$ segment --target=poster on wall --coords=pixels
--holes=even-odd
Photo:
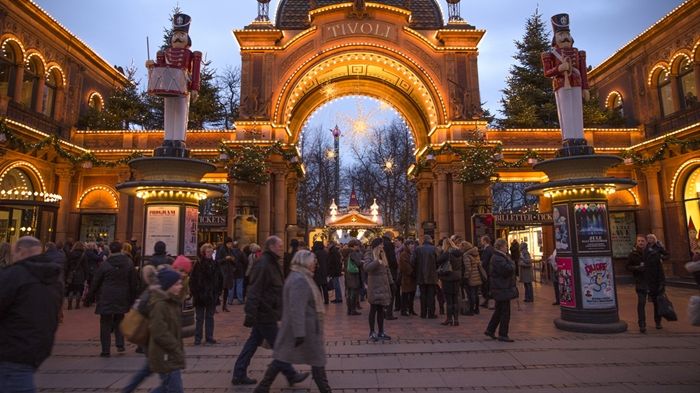
[[[196,256],[197,254],[198,227],[199,213],[198,207],[186,207],[184,239],[184,255],[189,256]]]
[[[557,271],[558,282],[560,294],[560,305],[564,307],[575,308],[576,306],[575,284],[574,280],[573,263],[573,259],[570,257],[556,257]]]
[[[629,253],[635,245],[636,235],[635,212],[610,212],[609,216],[610,228],[610,238],[612,246],[613,258],[624,258],[628,257]]]
[[[574,205],[574,212],[576,223],[576,235],[579,252],[600,252],[609,251],[610,247],[608,231],[607,207],[605,202],[583,202]]]
[[[472,215],[472,224],[473,244],[480,244],[479,239],[484,235],[488,235],[493,243],[496,237],[495,224],[495,219],[494,215],[488,213],[486,214],[476,214]]]
[[[615,291],[611,258],[607,257],[579,257],[579,267],[581,278],[582,292],[582,305],[584,309],[602,309],[615,307]]]
[[[564,204],[565,205],[553,205],[553,220],[555,239],[555,245],[557,252],[571,252],[571,241],[569,227],[569,220],[568,205]]]
[[[146,230],[144,248],[146,255],[152,255],[154,246],[157,241],[163,241],[166,245],[166,250],[168,254],[177,255],[179,248],[178,235],[179,237],[179,206],[175,205],[158,205],[154,206],[148,206],[147,210],[146,225]]]

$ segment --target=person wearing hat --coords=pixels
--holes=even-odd
[[[372,260],[364,265],[364,269],[367,273],[367,281],[368,301],[370,305],[369,318],[370,333],[368,338],[372,341],[385,340],[391,340],[390,336],[386,335],[384,328],[385,308],[391,305],[392,297],[391,287],[394,283],[390,270],[389,265],[384,249],[384,242],[382,238],[375,238],[371,243]],[[375,330],[375,321],[378,326],[378,334]]]
[[[556,14],[551,19],[554,34],[550,51],[542,53],[541,57],[545,76],[551,78],[556,99],[560,126],[565,144],[585,145],[583,130],[583,99],[588,100],[590,96],[587,77],[586,58],[586,53],[573,47],[574,41],[570,33],[568,14]]]
[[[183,342],[181,335],[182,331],[181,324],[181,300],[180,293],[182,289],[182,281],[180,273],[172,269],[162,269],[156,274],[160,288],[152,292],[149,301],[149,332],[158,332],[158,334],[150,334],[148,346],[148,363],[151,371],[159,374],[161,383],[158,391],[177,392],[184,392],[181,374],[181,370],[185,368],[185,358]]]
[[[146,65],[149,75],[147,91],[149,95],[156,95],[164,98],[164,125],[165,135],[163,147],[156,149],[156,155],[165,156],[186,156],[185,143],[190,100],[197,100],[200,84],[200,72],[202,53],[198,51],[190,51],[191,39],[188,34],[191,20],[189,15],[178,13],[173,16],[173,24],[169,47],[157,52],[156,60],[147,60]]]

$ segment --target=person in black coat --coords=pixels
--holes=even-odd
[[[489,266],[490,295],[496,302],[495,309],[487,328],[485,332],[485,335],[503,342],[512,342],[508,335],[510,316],[510,301],[518,297],[515,276],[515,264],[508,254],[508,244],[506,239],[497,239],[494,246],[493,257]],[[495,335],[497,326],[499,331],[497,338]]]
[[[114,332],[117,350],[122,353],[125,349],[124,344],[124,338],[120,330],[119,325],[130,308],[136,296],[138,287],[136,275],[132,260],[126,255],[121,253],[122,245],[116,241],[109,244],[110,256],[100,264],[95,274],[88,297],[98,297],[95,313],[100,315],[100,338],[102,351],[99,356],[110,357],[111,332]]]
[[[437,284],[437,251],[435,247],[432,243],[432,236],[425,235],[422,245],[416,248],[411,258],[411,262],[416,270],[416,280],[420,290],[420,318],[436,319],[435,308],[435,292]]]
[[[300,245],[298,239],[291,239],[290,242],[289,251],[284,253],[283,264],[283,272],[285,279],[289,275],[290,271],[291,261],[298,250]]]
[[[65,282],[67,289],[66,293],[68,304],[67,309],[70,310],[73,308],[73,300],[75,300],[75,308],[79,309],[85,287],[86,280],[88,280],[88,263],[85,249],[83,243],[78,241],[74,243],[72,248],[67,257],[66,265]]]
[[[236,290],[235,286],[236,280],[236,270],[241,269],[241,262],[237,260],[236,254],[234,252],[234,242],[231,237],[227,237],[223,245],[217,248],[215,261],[221,271],[222,289],[222,311],[229,312],[227,305],[232,305],[235,297],[242,305],[243,301],[243,287],[240,288],[240,297],[236,296]]]
[[[482,266],[487,273],[489,272],[490,266],[489,268],[491,257],[493,256],[494,250],[493,246],[491,244],[491,240],[488,235],[484,235],[480,238],[481,246],[482,246],[480,256]],[[481,305],[483,307],[488,307],[488,301],[490,298],[490,292],[489,290],[490,282],[488,279],[483,282],[481,290],[484,301]]]
[[[399,282],[398,277],[398,260],[396,254],[395,245],[393,239],[393,233],[386,231],[382,238],[384,251],[389,265],[389,270],[392,276],[393,282],[395,283]],[[384,319],[391,320],[396,319],[392,312],[401,310],[400,301],[400,293],[397,285],[393,284],[390,289],[392,297],[390,305],[386,309],[386,318]]]
[[[63,286],[60,280],[61,267],[57,263],[52,263],[50,257],[42,253],[41,241],[33,237],[26,236],[18,239],[13,248],[14,263],[0,269],[0,391],[11,383],[21,391],[35,391],[33,377],[36,370],[51,353],[58,324],[63,294]]]
[[[337,304],[343,303],[342,290],[340,282],[340,278],[342,274],[342,256],[340,250],[335,242],[331,242],[329,245],[329,255],[328,274],[331,279],[335,293],[335,299],[331,302]]]
[[[444,293],[446,302],[446,320],[440,324],[444,326],[459,326],[458,316],[459,314],[459,300],[461,291],[460,282],[463,275],[463,269],[462,258],[463,252],[448,237],[443,244],[443,252],[438,258],[437,262],[438,266],[449,266],[448,270],[443,270],[437,273],[442,283],[442,289]]]
[[[174,259],[167,255],[166,244],[162,241],[157,241],[154,245],[154,252],[152,256],[148,260],[146,263],[147,265],[151,265],[157,268],[162,265],[172,265]]]
[[[314,274],[314,279],[322,293],[324,300],[324,304],[329,304],[328,285],[327,286],[328,273],[329,255],[321,241],[314,242],[312,251],[316,255],[318,266]]]
[[[207,243],[200,247],[201,259],[195,263],[190,276],[189,284],[195,310],[196,321],[195,326],[194,345],[200,345],[202,341],[203,326],[205,330],[204,337],[207,343],[213,344],[217,341],[213,338],[214,328],[214,313],[219,295],[221,291],[219,286],[222,280],[220,268],[212,258],[214,249],[211,244]]]
[[[635,289],[638,299],[637,307],[638,319],[638,323],[641,333],[646,333],[646,318],[645,307],[648,298],[652,302],[654,311],[654,318],[657,329],[662,329],[661,318],[658,308],[657,297],[663,292],[665,283],[665,278],[662,266],[662,255],[659,249],[648,246],[647,239],[644,235],[638,235],[636,239],[635,249],[629,255],[626,267],[628,271],[632,272],[635,282]]]

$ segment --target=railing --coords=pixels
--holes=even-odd
[[[700,105],[696,104],[695,106],[677,112],[661,119],[659,119],[650,123],[646,124],[647,137],[654,137],[694,124],[700,122]]]
[[[60,137],[68,137],[67,135],[63,135],[64,128],[59,123],[43,114],[26,108],[22,105],[13,101],[8,102],[7,114],[7,118],[11,119],[48,134],[52,135],[56,135]]]

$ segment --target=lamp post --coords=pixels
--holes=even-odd
[[[334,138],[334,151],[335,167],[334,192],[335,200],[340,201],[339,197],[340,187],[339,183],[340,173],[339,148],[339,140],[341,136],[341,131],[337,125],[334,128],[330,130]]]

